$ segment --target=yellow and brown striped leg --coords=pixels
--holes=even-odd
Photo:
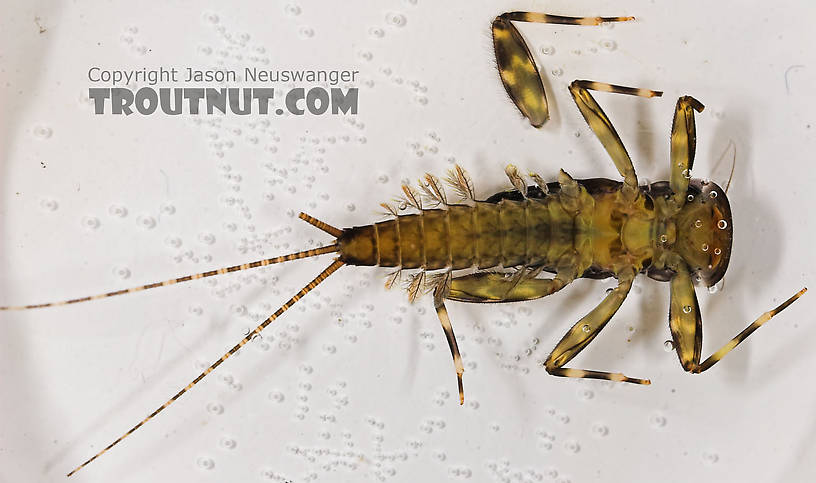
[[[527,118],[534,127],[541,127],[549,118],[547,99],[541,76],[530,50],[520,33],[512,23],[514,21],[570,25],[599,25],[606,22],[619,22],[633,20],[633,17],[569,17],[528,12],[508,12],[497,17],[492,23],[492,32],[497,65],[504,86],[508,94],[522,114]]]
[[[106,298],[174,284],[239,271],[310,257],[336,252],[340,249],[336,243],[329,246],[302,251],[282,256],[275,257],[209,271],[172,279],[160,282],[156,282],[127,289],[62,301],[20,306],[0,306],[0,311],[35,309],[73,304]],[[301,212],[300,218],[316,227],[339,238],[342,231]]]
[[[568,368],[562,367],[584,349],[601,331],[617,311],[625,299],[631,287],[635,273],[631,270],[619,274],[619,285],[608,294],[600,304],[588,314],[576,323],[557,345],[545,361],[544,365],[549,374],[564,377],[600,379],[639,384],[650,384],[650,380],[631,378],[620,373],[616,373]]]
[[[685,205],[688,186],[696,150],[696,128],[694,111],[702,112],[704,108],[702,103],[690,96],[682,96],[677,102],[673,120],[671,135],[671,170],[670,187],[674,193],[673,202],[677,211]]]
[[[685,267],[675,268],[676,274],[671,283],[671,297],[669,317],[669,321],[675,348],[682,366],[687,371],[693,373],[701,373],[714,365],[762,325],[794,302],[807,291],[805,287],[774,309],[763,314],[727,343],[701,363],[702,335],[702,322],[699,307],[693,285],[688,271]]]
[[[474,274],[457,277],[451,281],[450,290],[445,298],[456,301],[474,303],[496,303],[534,300],[551,294],[561,289],[574,280],[574,276],[563,273],[558,274],[552,279],[529,279],[509,277],[502,273],[479,272]]]
[[[461,406],[464,402],[464,397],[462,376],[464,369],[461,357],[456,339],[444,301],[437,302],[435,308],[447,340],[452,356],[454,365],[457,375],[457,379],[460,402]]]
[[[662,92],[584,80],[576,80],[568,87],[575,102],[586,121],[612,159],[619,172],[624,178],[624,193],[633,198],[637,195],[638,190],[636,173],[629,155],[612,123],[589,91],[591,90],[632,95],[643,97],[661,97]]]
[[[299,300],[343,265],[342,261],[336,260],[285,303],[275,312],[248,334],[225,354],[206,369],[171,398],[141,421],[99,452],[78,466],[66,475],[69,477],[109,450],[169,406],[216,368],[240,349]]]

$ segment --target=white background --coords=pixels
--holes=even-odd
[[[698,119],[698,153],[693,175],[725,182],[736,149],[736,170],[729,194],[734,215],[734,248],[724,291],[711,295],[701,289],[706,356],[758,316],[812,281],[813,272],[814,98],[813,10],[799,2],[683,2],[682,9],[666,3],[584,1],[434,2],[389,0],[320,8],[315,2],[256,2],[237,7],[207,2],[174,2],[150,9],[127,1],[81,6],[60,2],[5,2],[0,23],[0,157],[2,165],[0,304],[24,304],[65,299],[133,286],[316,246],[330,238],[293,217],[300,209],[340,227],[379,220],[377,205],[397,195],[400,182],[459,163],[470,171],[480,198],[509,187],[502,170],[509,161],[552,180],[560,167],[577,177],[617,177],[614,167],[570,100],[565,86],[576,77],[664,90],[661,100],[597,94],[633,156],[641,180],[667,179],[670,119],[677,96],[691,94],[707,105]],[[599,302],[612,281],[580,281],[543,301],[491,307],[450,303],[449,309],[465,362],[465,407],[457,405],[455,377],[447,345],[428,298],[409,306],[403,291],[382,289],[382,269],[346,267],[328,281],[166,411],[77,475],[75,481],[572,481],[810,481],[816,469],[813,296],[809,293],[703,376],[684,374],[673,352],[666,352],[668,287],[643,277],[604,333],[572,365],[651,378],[650,387],[551,378],[538,366],[567,328]],[[64,481],[64,475],[164,402],[328,264],[329,256],[80,305],[0,315],[0,482]],[[93,66],[126,69],[166,66],[360,69],[360,114],[353,117],[95,116],[87,99],[87,70]],[[507,98],[495,70],[489,26],[496,14],[514,9],[574,15],[635,15],[639,21],[604,28],[518,24],[545,73],[553,119],[538,131],[527,125]]]

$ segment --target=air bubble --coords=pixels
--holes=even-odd
[[[600,41],[600,46],[606,50],[608,51],[612,51],[616,50],[617,46],[617,44],[614,40],[608,39],[604,39]]]
[[[707,252],[709,249],[709,245],[705,243],[703,243],[701,247],[701,249],[703,252]]]
[[[226,438],[222,438],[220,442],[220,446],[225,449],[231,450],[236,448],[237,444],[237,443],[234,439],[228,438],[224,437]]]
[[[553,76],[558,77],[562,76],[564,74],[564,70],[563,69],[559,67],[560,68],[553,69],[551,72]]]
[[[684,169],[681,174],[684,178],[689,179],[691,178],[691,174],[689,170],[688,169]],[[716,193],[714,192],[713,192],[711,193]]]
[[[386,20],[387,24],[396,27],[404,27],[407,23],[407,19],[404,14],[396,13],[391,12],[386,15]]]
[[[281,403],[284,401],[285,397],[283,393],[279,391],[273,391],[268,394],[268,398],[273,401],[277,403]]]
[[[212,470],[215,466],[215,462],[210,458],[202,457],[197,460],[197,465],[201,468],[207,470]]]
[[[284,9],[285,13],[288,15],[293,16],[297,16],[301,14],[302,10],[300,6],[295,4],[287,4]]]
[[[722,252],[720,248],[715,248],[713,252],[716,255],[720,255]]]
[[[589,333],[591,330],[591,328],[588,324],[584,324],[581,328],[581,330],[585,333]]]
[[[90,230],[96,230],[100,225],[100,221],[97,217],[87,216],[82,219],[82,226]]]
[[[177,237],[168,237],[165,241],[166,244],[171,247],[175,248],[179,248],[182,246],[183,242],[181,238]]]
[[[695,219],[694,226],[696,228],[701,228],[703,224],[701,220],[697,219],[696,221]]]
[[[137,225],[144,229],[149,230],[155,228],[156,224],[156,220],[152,217],[148,215],[141,215],[136,218]]]
[[[127,279],[131,276],[131,272],[128,268],[123,266],[118,266],[120,267],[115,267],[112,272],[113,272],[114,276],[122,280]]]
[[[224,410],[224,408],[221,404],[215,403],[209,403],[207,406],[207,411],[212,414],[214,415],[218,415],[223,414]]]
[[[715,199],[713,198],[717,198],[718,195],[716,191],[711,191],[709,194],[710,198]]]
[[[380,183],[384,184],[388,182],[389,181],[389,177],[387,175],[383,174],[382,174],[378,176],[377,181]]]
[[[719,220],[717,224],[718,228],[721,229],[726,229],[728,225],[727,221],[725,220]]]
[[[160,208],[160,212],[165,215],[172,215],[176,212],[176,208],[171,204],[167,203],[163,203]]]
[[[592,434],[596,436],[597,437],[604,437],[608,435],[609,433],[609,429],[606,425],[599,423],[595,423],[592,428]]]
[[[310,27],[304,26],[299,29],[299,35],[303,38],[312,38],[315,34],[314,30]]]
[[[59,205],[58,204],[56,200],[50,199],[42,199],[40,202],[41,209],[42,208],[47,211],[55,211],[57,210]]]
[[[667,235],[663,234],[661,235],[660,236],[660,240],[662,243],[666,243],[668,240],[668,239]]]
[[[649,422],[652,427],[656,429],[660,429],[665,427],[667,425],[667,421],[666,417],[659,413],[655,413],[650,416]]]
[[[718,454],[710,452],[703,452],[702,457],[703,461],[708,464],[714,464],[718,462],[719,458]]]
[[[374,38],[382,38],[385,36],[385,32],[382,28],[376,27],[372,27],[369,31],[369,35]]]
[[[693,308],[689,305],[686,305],[682,307],[683,313],[687,314],[691,313],[692,309]]]
[[[33,129],[33,134],[35,138],[42,139],[47,139],[52,136],[53,132],[51,128],[44,125],[36,125]]]
[[[217,14],[210,12],[205,12],[203,15],[204,20],[210,23],[211,24],[215,25],[219,23],[219,18]]]
[[[216,240],[214,234],[210,233],[202,233],[198,235],[198,238],[201,243],[206,245],[210,245],[214,244]]]
[[[569,440],[564,443],[564,448],[566,452],[574,454],[578,453],[580,451],[580,447],[579,443],[575,440]]]
[[[122,205],[114,204],[108,207],[108,213],[112,216],[120,218],[123,218],[127,216],[128,212],[127,208]]]
[[[694,195],[689,194],[688,196],[687,194],[687,200],[688,202],[692,202],[694,199],[695,198]]]
[[[587,388],[586,388],[579,390],[578,394],[579,398],[586,401],[590,400],[594,398],[594,393],[591,389]]]
[[[555,48],[551,45],[545,45],[540,48],[541,53],[545,55],[553,55],[555,52]]]
[[[666,340],[663,345],[666,352],[670,352],[674,351],[675,347],[674,341],[670,340]]]

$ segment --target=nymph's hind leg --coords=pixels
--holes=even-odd
[[[619,172],[624,178],[623,193],[630,199],[634,199],[638,192],[638,184],[636,174],[630,157],[612,123],[591,94],[589,90],[617,93],[645,97],[660,97],[663,92],[621,86],[585,80],[575,80],[569,87],[570,92],[579,109],[589,126],[598,138],[612,159]]]
[[[541,127],[549,118],[548,106],[544,88],[540,74],[529,48],[519,32],[511,22],[515,21],[556,24],[585,25],[599,25],[606,22],[617,22],[633,20],[633,17],[568,17],[526,12],[508,12],[499,16],[493,21],[492,30],[497,66],[504,86],[508,94],[518,108],[534,127]]]
[[[447,340],[453,359],[454,365],[457,375],[457,379],[460,401],[460,405],[464,403],[464,397],[462,377],[464,369],[458,346],[444,301],[440,301],[435,304],[435,308]]]
[[[462,377],[464,370],[457,343],[445,304],[444,299],[466,302],[478,303],[503,302],[530,300],[546,296],[560,289],[574,279],[574,275],[562,275],[550,280],[526,279],[523,272],[521,277],[517,276],[507,277],[503,274],[495,273],[477,273],[452,279],[449,274],[442,275],[435,283],[434,298],[436,311],[449,345],[457,375],[457,379],[461,405],[464,401]],[[538,271],[532,271],[531,276]]]
[[[685,96],[678,99],[674,115],[671,134],[671,170],[670,187],[674,193],[672,199],[676,213],[686,202],[688,186],[696,150],[696,127],[694,115],[694,111],[702,112],[704,108],[702,103],[690,96]]]
[[[763,314],[721,348],[701,363],[702,335],[702,321],[695,291],[687,268],[683,265],[679,267],[673,267],[677,273],[671,281],[671,297],[669,317],[669,322],[675,348],[682,366],[687,371],[693,373],[701,373],[714,365],[762,325],[790,305],[806,292],[806,287],[798,292],[774,309]]]
[[[600,379],[641,384],[650,384],[650,380],[630,378],[622,374],[588,370],[566,368],[562,367],[573,358],[589,344],[602,330],[619,308],[630,290],[634,276],[634,272],[630,270],[619,275],[619,285],[609,293],[601,303],[587,315],[577,322],[561,340],[545,361],[545,367],[548,373],[556,376],[567,377]]]
[[[493,303],[523,301],[532,300],[549,295],[559,290],[574,280],[575,274],[563,272],[558,274],[552,279],[539,279],[533,278],[520,280],[516,277],[501,273],[481,272],[455,278],[451,282],[450,290],[445,298],[456,301],[475,303]]]

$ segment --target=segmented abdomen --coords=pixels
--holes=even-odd
[[[472,205],[451,205],[444,209],[425,210],[417,214],[402,215],[390,220],[344,230],[339,240],[341,261],[355,265],[377,265],[387,267],[438,269],[448,268],[459,269],[474,267],[484,269],[501,265],[507,267],[522,265],[533,266],[553,266],[561,255],[575,246],[574,218],[565,211],[556,195],[542,199],[517,201],[503,200],[497,203],[477,202]]]

